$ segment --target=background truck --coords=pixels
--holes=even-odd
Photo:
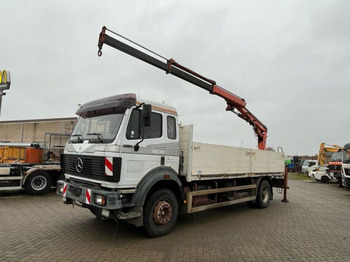
[[[56,186],[57,181],[62,174],[60,164],[59,155],[63,149],[50,147],[51,143],[51,138],[56,135],[63,136],[69,136],[69,134],[49,134],[50,137],[49,144],[42,147],[38,144],[28,143],[0,143],[0,192],[7,191],[11,191],[24,189],[28,194],[37,195],[48,193],[52,186]]]
[[[341,183],[342,173],[342,164],[343,160],[346,156],[346,150],[343,150],[343,147],[336,152],[333,153],[330,161],[328,165],[329,172],[332,173],[335,178],[338,179],[340,185],[341,187],[342,181]]]
[[[341,170],[342,170],[341,175],[341,182],[342,186],[346,188],[346,189],[350,189],[350,143],[348,143],[344,145],[344,146],[340,151],[339,149],[339,154],[340,152],[342,157]]]
[[[159,103],[137,100],[135,94],[118,95],[85,103],[77,112],[79,119],[71,137],[67,144],[61,159],[61,165],[66,179],[57,182],[57,192],[63,195],[64,204],[75,204],[88,209],[99,219],[111,218],[117,220],[125,220],[137,226],[143,226],[150,237],[158,237],[169,233],[176,222],[179,212],[190,213],[245,202],[260,208],[266,208],[273,196],[273,187],[283,187],[285,172],[284,153],[263,150],[266,146],[267,128],[252,114],[246,109],[244,100],[219,87],[215,83],[172,61],[164,63],[117,40],[108,36],[104,28],[100,36],[99,48],[105,43],[139,58],[144,61],[164,69],[177,76],[224,98],[228,105],[227,110],[233,111],[236,107],[239,116],[249,122],[253,127],[258,137],[259,150],[194,142],[193,137],[193,126],[179,126],[178,114],[174,107]]]
[[[285,159],[285,162],[287,169],[288,172],[301,172],[301,160],[300,156],[292,156],[294,157],[289,157]]]

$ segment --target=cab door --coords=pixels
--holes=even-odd
[[[142,113],[142,109],[134,108],[131,113],[126,131],[125,137],[121,146],[122,159],[122,176],[119,185],[122,187],[135,187],[147,173],[153,169],[163,164],[166,150],[166,143],[165,139],[166,135],[164,131],[164,114],[161,112],[151,112],[150,117],[150,126],[145,126],[143,122]]]
[[[175,172],[179,172],[180,153],[179,144],[179,137],[178,130],[177,117],[176,117],[172,115],[166,115],[164,123],[163,129],[166,130],[166,138],[165,136],[166,144],[166,148],[165,152],[164,165],[172,168]]]

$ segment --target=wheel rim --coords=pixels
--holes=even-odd
[[[158,202],[154,209],[153,216],[153,217],[155,224],[160,225],[164,225],[168,223],[172,217],[172,207],[167,201],[163,200]]]
[[[262,191],[262,201],[265,203],[267,203],[269,199],[269,189],[266,187],[264,187]]]
[[[33,189],[38,191],[44,189],[46,187],[47,183],[47,179],[43,176],[37,176],[33,178],[31,182],[31,186]]]

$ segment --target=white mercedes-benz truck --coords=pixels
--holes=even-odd
[[[64,153],[61,157],[61,167],[65,175],[65,180],[58,180],[57,192],[63,195],[64,203],[77,205],[87,208],[99,219],[110,218],[117,220],[125,220],[137,226],[144,226],[149,236],[158,237],[168,233],[176,222],[179,212],[191,213],[204,210],[243,202],[247,202],[261,208],[266,208],[273,195],[273,186],[282,187],[284,176],[284,155],[278,152],[193,142],[193,126],[179,126],[178,116],[175,108],[161,104],[138,101],[135,94],[124,94],[97,100],[84,104],[77,112],[79,119],[72,135],[65,148]]]
[[[151,237],[158,237],[169,233],[176,222],[179,212],[190,213],[245,202],[252,206],[266,208],[273,196],[273,187],[283,188],[286,196],[286,176],[283,152],[266,151],[267,128],[245,107],[245,100],[220,87],[212,80],[208,79],[170,59],[164,62],[157,59],[150,55],[107,35],[105,26],[99,37],[99,56],[103,44],[109,45],[182,79],[200,87],[224,99],[227,105],[226,110],[233,112],[252,125],[257,137],[259,150],[194,142],[193,137],[193,126],[183,126],[179,124],[177,110],[173,107],[163,104],[138,100],[135,94],[125,94],[108,97],[83,104],[77,111],[79,119],[61,157],[61,167],[66,178],[57,182],[57,192],[63,195],[64,203],[79,205],[88,209],[99,219],[125,220],[137,226],[143,226]]]

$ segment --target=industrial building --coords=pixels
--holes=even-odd
[[[5,143],[36,143],[42,146],[46,145],[52,147],[63,147],[71,134],[76,123],[77,119],[76,117],[70,117],[66,118],[56,118],[44,119],[22,120],[0,121],[0,142]]]

